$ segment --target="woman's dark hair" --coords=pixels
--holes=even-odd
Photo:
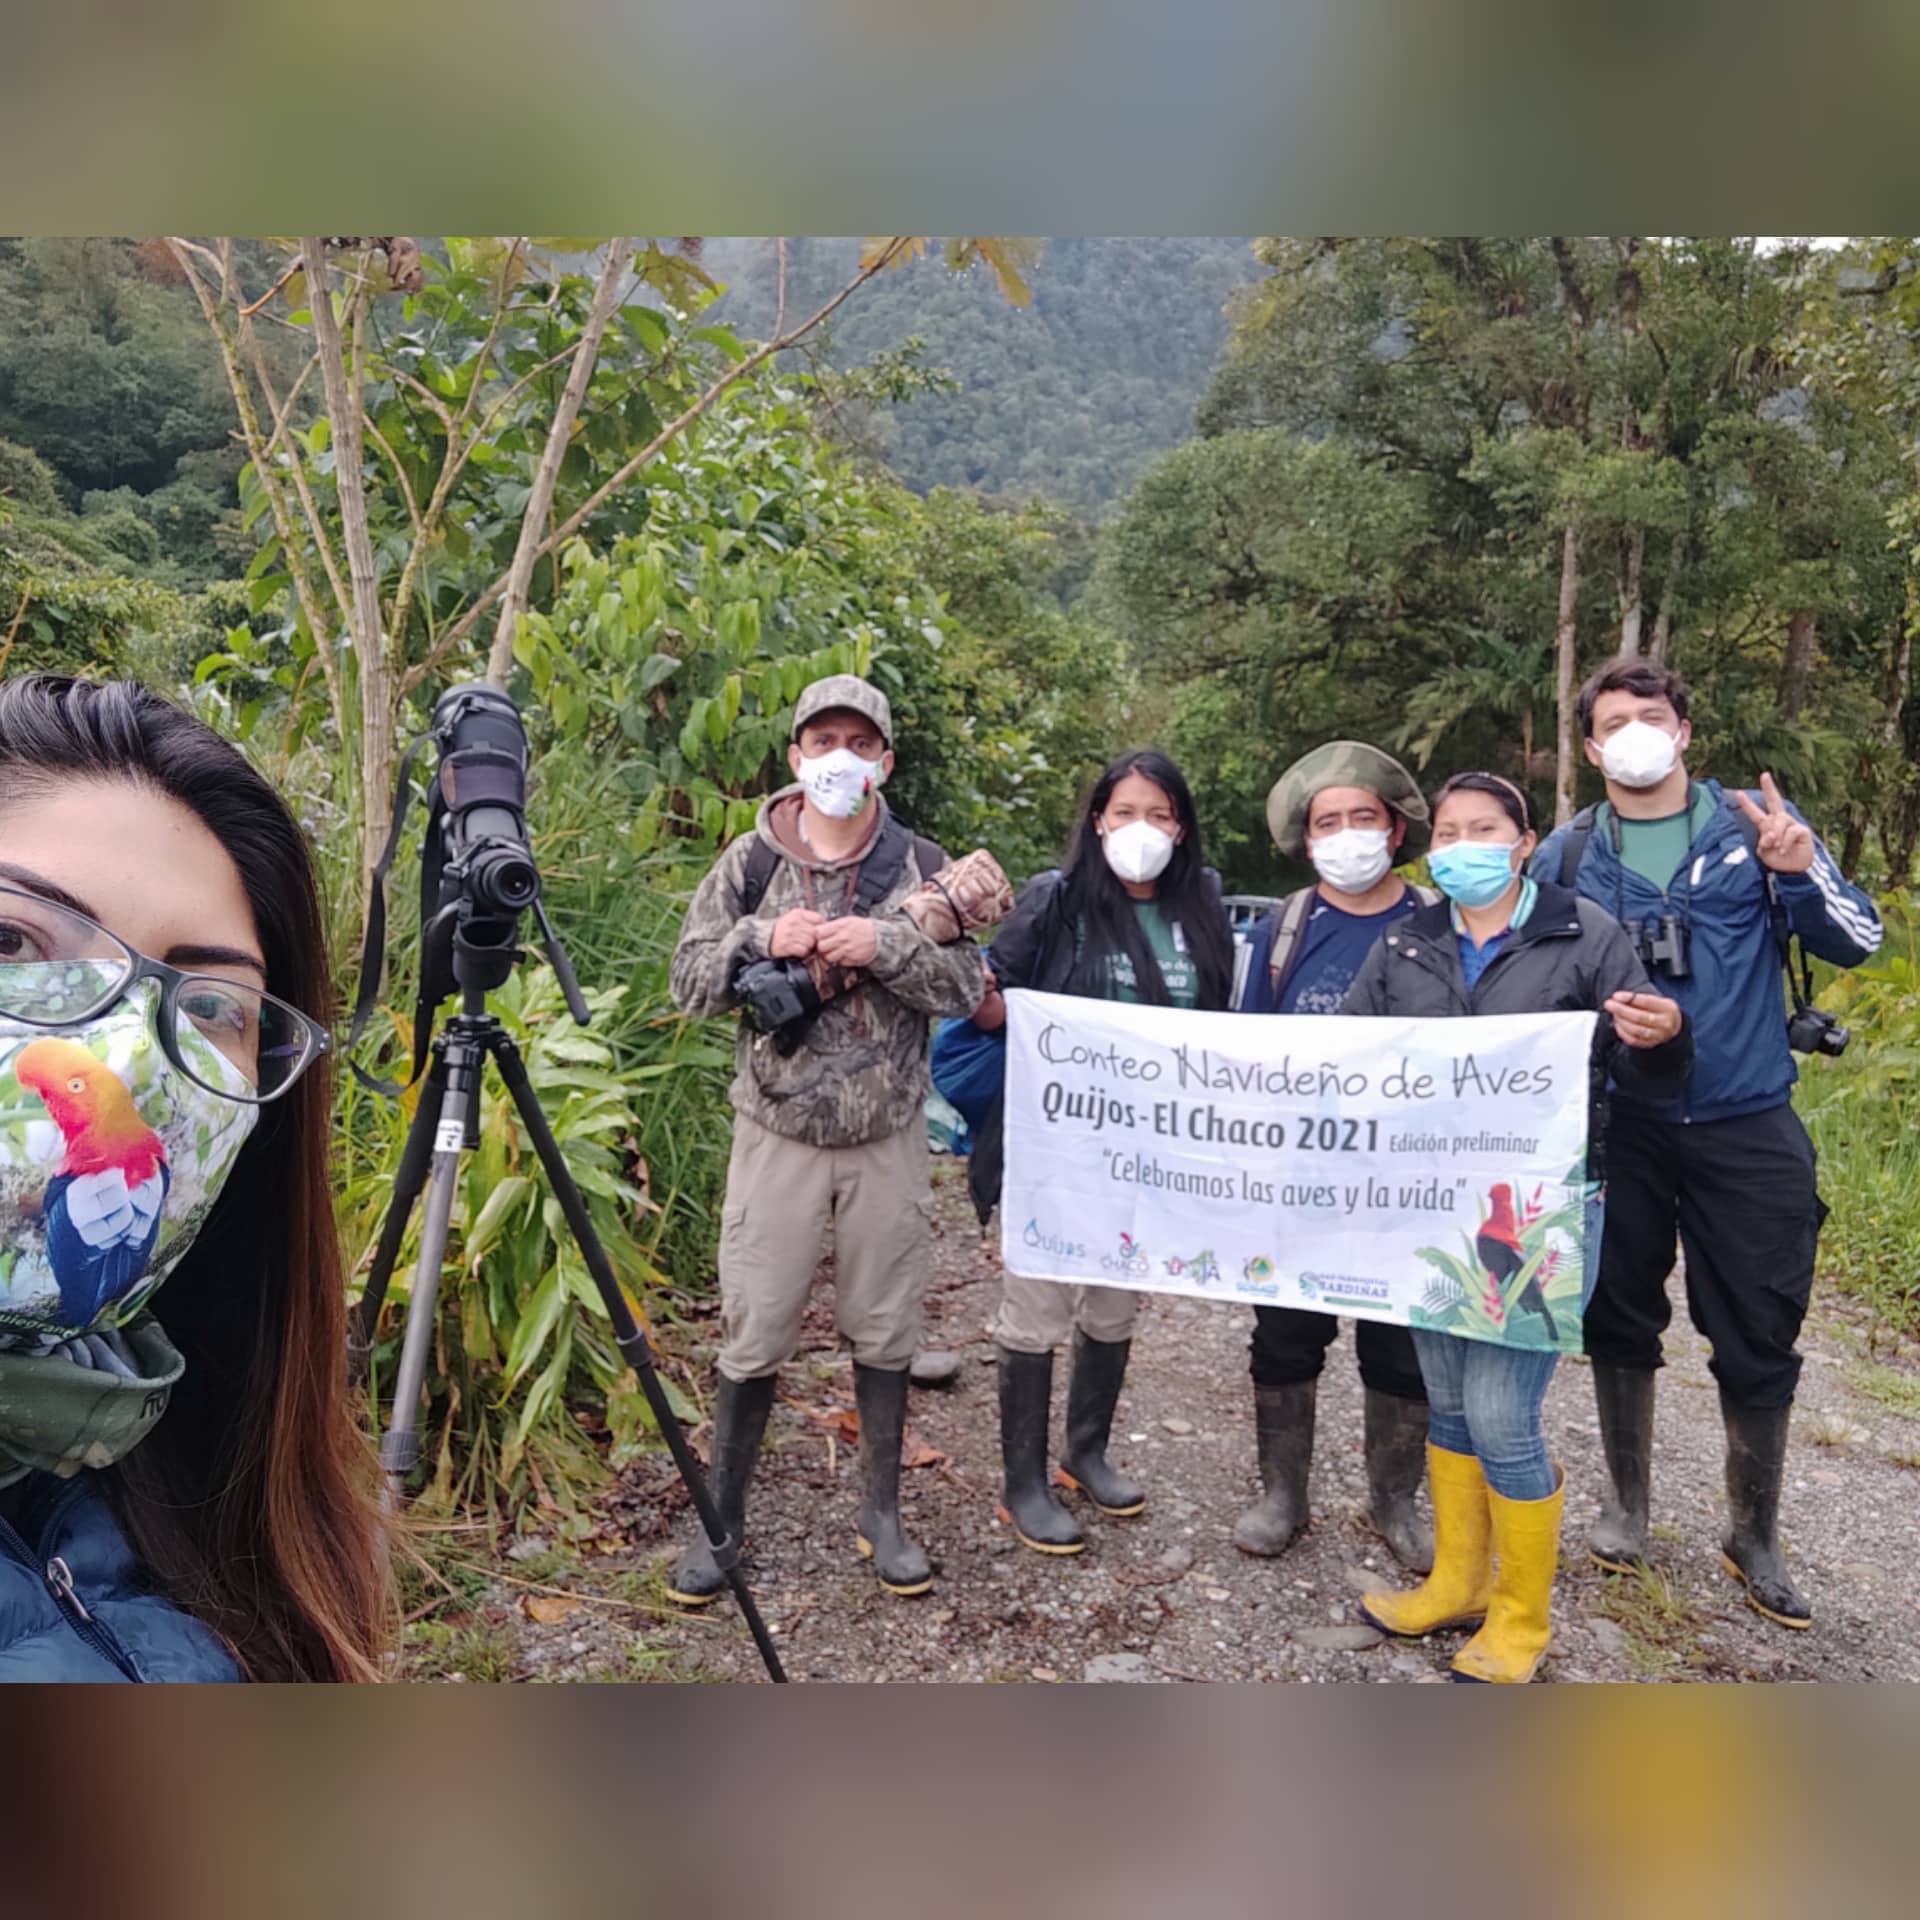
[[[1452,795],[1464,791],[1488,794],[1497,800],[1522,835],[1532,831],[1529,806],[1522,789],[1513,781],[1489,772],[1473,771],[1456,774],[1448,779],[1435,794],[1430,804],[1430,816],[1436,820],[1440,806]]]
[[[1168,865],[1155,884],[1155,900],[1169,921],[1179,923],[1197,970],[1199,1007],[1221,1011],[1230,1003],[1234,970],[1231,932],[1216,881],[1205,870],[1199,823],[1190,788],[1174,761],[1154,749],[1125,754],[1106,767],[1091,789],[1063,865],[1063,911],[1070,924],[1086,930],[1069,990],[1091,997],[1105,997],[1108,957],[1118,950],[1128,953],[1142,1000],[1161,1005],[1170,1003],[1166,986],[1129,894],[1106,862],[1097,823],[1121,780],[1137,774],[1167,793],[1183,830]]]
[[[332,1086],[323,1059],[284,1098],[264,1108],[199,1234],[158,1297],[164,1328],[188,1364],[166,1412],[142,1446],[99,1476],[117,1516],[159,1590],[226,1638],[253,1680],[375,1680],[388,1622],[388,1594],[370,1451],[349,1406],[345,1361],[345,1295],[327,1168]],[[0,805],[71,780],[126,782],[165,795],[194,813],[223,845],[240,874],[266,960],[268,989],[324,1022],[333,1012],[322,907],[305,839],[281,796],[236,750],[196,718],[140,685],[37,674],[0,684]]]

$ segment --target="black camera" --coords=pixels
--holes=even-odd
[[[755,1030],[771,1036],[779,1053],[790,1056],[797,1048],[824,1004],[818,986],[805,962],[790,957],[748,961],[734,976],[734,993]]]
[[[1788,1022],[1788,1037],[1791,1050],[1806,1055],[1823,1055],[1836,1058],[1843,1054],[1850,1042],[1850,1030],[1832,1013],[1808,1004],[1797,1005]]]
[[[1642,963],[1650,974],[1660,973],[1672,980],[1684,980],[1691,976],[1689,926],[1685,919],[1672,913],[1660,917],[1656,927],[1650,922],[1634,928],[1633,941]]]

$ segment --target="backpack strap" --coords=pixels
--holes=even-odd
[[[749,917],[755,914],[777,868],[781,855],[756,832],[748,857],[740,889],[741,916]]]
[[[938,844],[907,829],[895,816],[889,815],[873,848],[863,863],[850,911],[869,916],[895,886],[910,851],[915,855],[922,879],[949,864]],[[740,890],[741,915],[755,915],[782,857],[765,839],[756,834],[748,856]]]
[[[1432,907],[1440,904],[1445,897],[1439,889],[1416,884],[1409,883],[1409,889],[1423,907]]]
[[[1301,938],[1317,889],[1309,886],[1289,896],[1282,904],[1278,912],[1273,942],[1268,958],[1269,990],[1276,1006],[1282,986],[1298,950]]]
[[[1595,807],[1589,806],[1580,810],[1571,821],[1562,852],[1559,883],[1566,891],[1577,891],[1577,878],[1585,853],[1595,831],[1597,816]]]

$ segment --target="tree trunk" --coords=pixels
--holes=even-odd
[[[551,426],[525,509],[514,556],[508,573],[485,677],[503,687],[512,669],[517,625],[524,612],[533,569],[549,533],[550,512],[558,473],[595,368],[601,343],[632,256],[633,244],[630,238],[612,239],[590,313],[580,336],[569,375]]]
[[[1803,709],[1814,656],[1817,634],[1817,617],[1813,610],[1801,607],[1791,615],[1786,650],[1777,684],[1776,713],[1784,721],[1798,720]]]
[[[1646,656],[1653,665],[1664,666],[1667,660],[1679,582],[1684,572],[1688,554],[1687,530],[1683,528],[1674,534],[1666,575],[1662,585],[1660,603]]]
[[[362,875],[363,897],[388,833],[393,766],[393,708],[363,475],[363,426],[357,368],[351,381],[337,316],[334,312],[325,239],[302,237],[302,255],[329,416],[335,483],[349,568],[351,637],[361,694]]]
[[[1577,602],[1579,579],[1580,537],[1577,525],[1570,522],[1564,533],[1556,641],[1557,751],[1555,785],[1555,824],[1565,824],[1573,815]]]
[[[1642,651],[1643,606],[1642,597],[1642,580],[1646,535],[1644,527],[1636,527],[1622,539],[1620,561],[1618,593],[1621,616],[1620,654],[1624,657],[1639,657]]]

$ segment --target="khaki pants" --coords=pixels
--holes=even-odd
[[[808,1297],[829,1221],[834,1225],[835,1323],[861,1365],[896,1371],[908,1366],[915,1351],[930,1263],[930,1151],[922,1119],[892,1135],[848,1149],[813,1146],[776,1134],[743,1115],[736,1115],[719,1250],[722,1327],[719,1370],[741,1382],[773,1373],[797,1348]]]
[[[1004,1274],[1001,1301],[993,1332],[998,1344],[1014,1352],[1045,1353],[1062,1344],[1076,1327],[1090,1339],[1112,1343],[1131,1338],[1141,1298],[1134,1290],[1094,1285],[1074,1285]]]

